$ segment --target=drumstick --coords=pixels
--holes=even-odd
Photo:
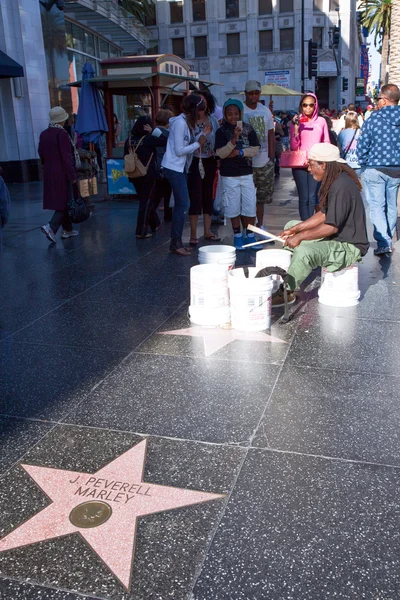
[[[273,240],[279,241],[283,243],[285,243],[285,239],[284,241],[281,237],[276,236],[257,227],[253,225],[247,225],[247,229],[264,236],[264,237],[268,237]]]
[[[253,243],[247,244],[242,246],[242,248],[248,248],[256,245],[263,244],[271,242],[275,242],[274,241],[273,239],[265,239],[267,240],[263,240],[257,241]]]

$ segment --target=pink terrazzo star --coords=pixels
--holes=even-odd
[[[281,343],[286,344],[287,342],[263,332],[246,332],[233,329],[209,328],[199,326],[195,326],[183,329],[160,332],[158,333],[162,335],[171,335],[197,337],[203,337],[204,341],[204,349],[206,357],[210,356],[234,340],[239,340],[254,341],[270,343]]]
[[[137,522],[138,517],[222,498],[224,495],[196,491],[153,484],[143,482],[143,475],[147,444],[144,440],[95,473],[91,474],[27,465],[21,465],[52,501],[50,505],[24,523],[0,540],[0,552],[73,533],[79,533],[86,541],[129,592],[134,553]],[[111,507],[112,513],[106,522],[92,528],[76,527],[70,520],[71,511],[77,506],[89,501],[98,501]]]

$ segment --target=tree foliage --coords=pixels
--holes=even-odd
[[[390,32],[390,25],[392,0],[361,0],[359,8],[360,8],[362,25],[367,29],[369,33],[374,33],[374,45],[381,51],[383,39],[385,35],[389,36]]]

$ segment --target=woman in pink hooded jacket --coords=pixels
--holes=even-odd
[[[306,93],[301,99],[299,109],[299,115],[294,116],[290,125],[290,146],[291,150],[300,150],[308,152],[315,143],[330,143],[329,131],[325,119],[318,116],[319,110],[317,97],[312,93]],[[308,171],[307,167],[292,169],[293,176],[295,181],[299,198],[299,210],[301,220],[306,220],[314,214],[319,184]]]

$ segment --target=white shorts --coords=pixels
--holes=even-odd
[[[244,175],[242,176],[230,177],[222,176],[223,195],[224,213],[227,218],[233,218],[242,215],[246,217],[256,217],[256,190],[253,179],[253,175]]]

